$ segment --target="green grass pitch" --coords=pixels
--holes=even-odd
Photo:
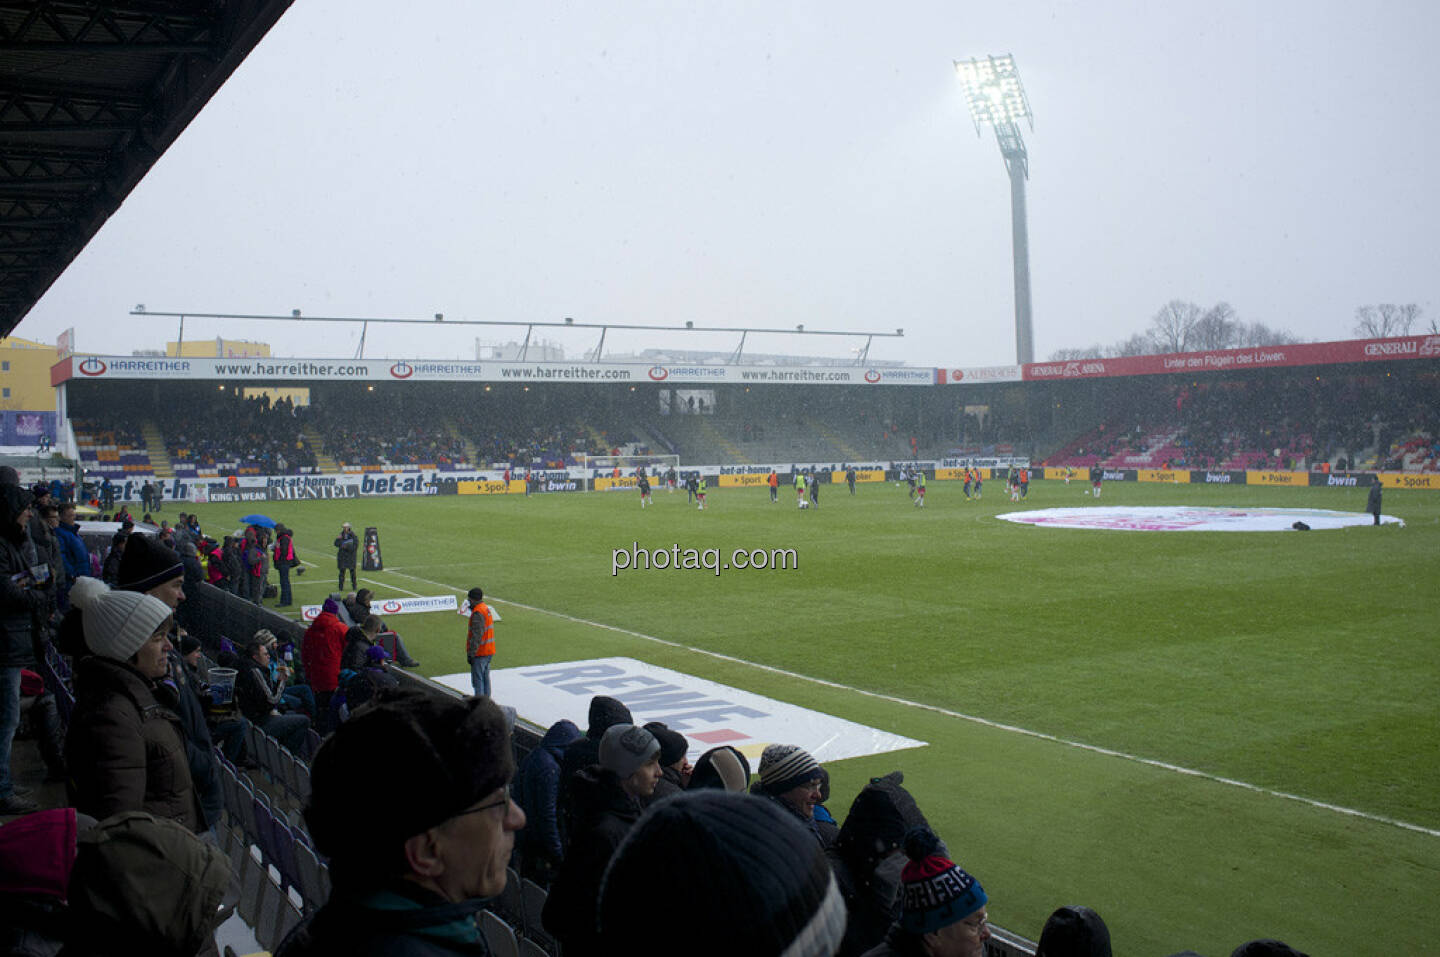
[[[1107,918],[1118,954],[1167,954],[1186,948],[1221,956],[1246,939],[1276,935],[1313,954],[1434,953],[1432,908],[1440,893],[1440,666],[1435,618],[1440,582],[1440,494],[1386,491],[1384,508],[1408,526],[1294,533],[1151,533],[1033,528],[996,520],[1002,510],[1090,504],[1082,483],[1036,482],[1024,507],[1011,505],[999,482],[988,483],[983,502],[966,502],[957,483],[931,482],[926,509],[916,509],[894,483],[823,487],[820,510],[800,512],[786,489],[772,506],[767,490],[711,489],[706,512],[661,489],[643,512],[635,492],[270,503],[270,514],[294,528],[297,552],[314,566],[296,584],[297,601],[316,602],[334,586],[332,541],[342,520],[380,527],[387,571],[361,574],[380,596],[461,592],[479,583],[502,611],[495,668],[623,654],[930,742],[928,747],[834,764],[831,809],[841,818],[865,778],[897,768],[960,863],[983,880],[996,923],[1033,938],[1054,906],[1084,902]],[[1102,504],[1266,505],[1363,510],[1366,490],[1106,484]],[[781,571],[633,571],[611,576],[612,548],[794,548],[799,568]],[[453,612],[394,618],[425,674],[463,673],[463,622]],[[198,506],[211,534],[230,529],[247,506]]]

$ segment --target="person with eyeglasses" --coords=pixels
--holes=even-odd
[[[511,800],[509,787],[514,768],[509,733],[502,710],[488,698],[433,698],[419,691],[396,691],[354,715],[325,740],[311,765],[311,795],[304,817],[317,851],[328,858],[333,888],[329,901],[292,931],[275,951],[277,957],[473,954],[490,953],[478,927],[478,912],[505,889],[507,865],[516,833],[526,825],[525,813]]]
[[[927,828],[914,828],[907,832],[903,846],[908,860],[901,872],[902,916],[891,927],[882,943],[864,953],[864,957],[891,957],[895,955],[921,955],[925,957],[981,957],[991,935],[986,907],[988,898],[979,881],[943,855],[940,839]]]

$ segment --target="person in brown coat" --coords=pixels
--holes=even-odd
[[[168,633],[172,611],[160,598],[137,592],[115,591],[96,579],[81,577],[71,591],[71,601],[82,613],[85,642],[91,654],[76,665],[75,680],[77,700],[66,741],[66,756],[70,771],[70,800],[78,810],[102,820],[122,811],[141,811],[176,822],[195,832],[202,828],[199,799],[192,782],[174,690],[160,681],[167,674]]]

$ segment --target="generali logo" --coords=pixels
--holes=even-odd
[[[1420,344],[1418,354],[1420,356],[1427,357],[1440,355],[1440,336],[1427,336]]]
[[[1365,356],[1378,356],[1411,355],[1418,354],[1419,344],[1413,341],[1393,341],[1369,343],[1364,349]]]

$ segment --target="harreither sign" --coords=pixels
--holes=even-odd
[[[790,366],[551,362],[534,363],[455,360],[350,360],[291,358],[243,358],[73,355],[57,362],[51,369],[51,385],[82,380],[208,380],[270,382],[280,381],[449,382],[512,382],[523,385],[554,383],[618,383],[692,386],[709,384],[872,385],[929,386],[938,380],[934,367]]]

